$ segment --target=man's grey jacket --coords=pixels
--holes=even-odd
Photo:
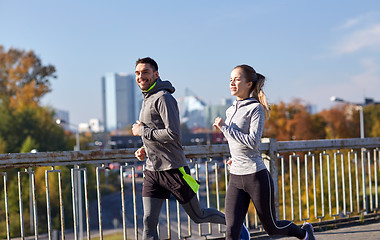
[[[187,165],[187,163],[181,143],[181,135],[179,113],[177,102],[171,93],[174,93],[175,89],[169,81],[163,81],[159,78],[158,78],[153,88],[143,93],[143,101],[139,119],[143,123],[144,127],[140,127],[139,134],[142,138],[147,157],[146,164],[146,169],[152,171],[161,171],[179,168]]]

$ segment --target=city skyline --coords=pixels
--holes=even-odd
[[[161,2],[149,1],[139,2],[115,1],[111,3],[87,1],[79,2],[72,1],[58,2],[20,0],[16,1],[0,1],[0,25],[2,32],[0,43],[5,49],[14,48],[34,51],[41,59],[43,64],[53,64],[56,68],[57,79],[52,79],[52,91],[42,99],[42,104],[70,112],[70,122],[77,124],[93,118],[102,119],[101,78],[106,72],[119,72],[134,73],[134,65],[137,58],[149,56],[158,61],[160,74],[163,80],[170,80],[176,89],[174,95],[177,99],[186,95],[184,89],[189,88],[208,105],[218,105],[221,99],[230,97],[228,85],[230,72],[234,66],[245,63],[252,66],[267,77],[265,91],[271,103],[288,102],[295,98],[301,99],[307,104],[316,105],[318,111],[334,106],[329,97],[336,96],[352,102],[361,103],[367,97],[379,101],[377,90],[380,86],[380,2],[372,0],[362,2],[337,0],[333,2],[324,0],[316,2],[292,1],[197,1],[187,2],[167,1]]]
[[[102,115],[105,131],[120,130],[130,125],[135,122],[136,116],[136,99],[135,90],[134,75],[123,73],[106,73],[102,78],[102,103],[103,115]]]

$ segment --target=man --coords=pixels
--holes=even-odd
[[[221,224],[225,224],[225,218],[224,214],[212,208],[202,209],[196,196],[199,185],[189,174],[190,173],[181,143],[181,138],[179,114],[177,102],[172,95],[175,90],[170,81],[162,81],[159,76],[158,67],[157,63],[151,58],[147,58],[137,59],[135,69],[136,81],[142,92],[144,100],[143,101],[139,119],[132,127],[133,135],[142,137],[143,142],[143,146],[135,152],[135,156],[142,162],[146,158],[146,167],[142,193],[143,197],[144,216],[143,221],[144,226],[143,235],[143,239],[158,239],[157,226],[162,205],[165,199],[168,199],[171,193],[176,198],[193,221],[197,223],[211,222]]]

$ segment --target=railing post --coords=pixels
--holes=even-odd
[[[276,211],[276,219],[279,220],[279,200],[278,175],[277,156],[277,140],[273,138],[269,139],[269,152],[268,156],[270,161],[270,171],[274,184],[274,200]]]

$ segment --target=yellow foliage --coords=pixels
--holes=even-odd
[[[49,91],[46,85],[40,84],[42,85],[36,86],[35,80],[32,80],[32,81],[26,84],[22,87],[17,89],[15,95],[10,98],[10,107],[18,111],[21,111],[28,108],[37,108],[39,105],[39,101],[41,96],[48,91]]]
[[[41,61],[33,51],[25,52],[26,51],[11,48],[6,52],[2,46],[0,46],[0,69],[3,69],[0,72],[0,97],[7,99],[9,98],[10,106],[19,111],[28,107],[34,107],[38,106],[40,98],[45,94],[50,91],[50,85],[49,78],[55,78],[55,67],[50,65],[45,66],[41,64]]]

